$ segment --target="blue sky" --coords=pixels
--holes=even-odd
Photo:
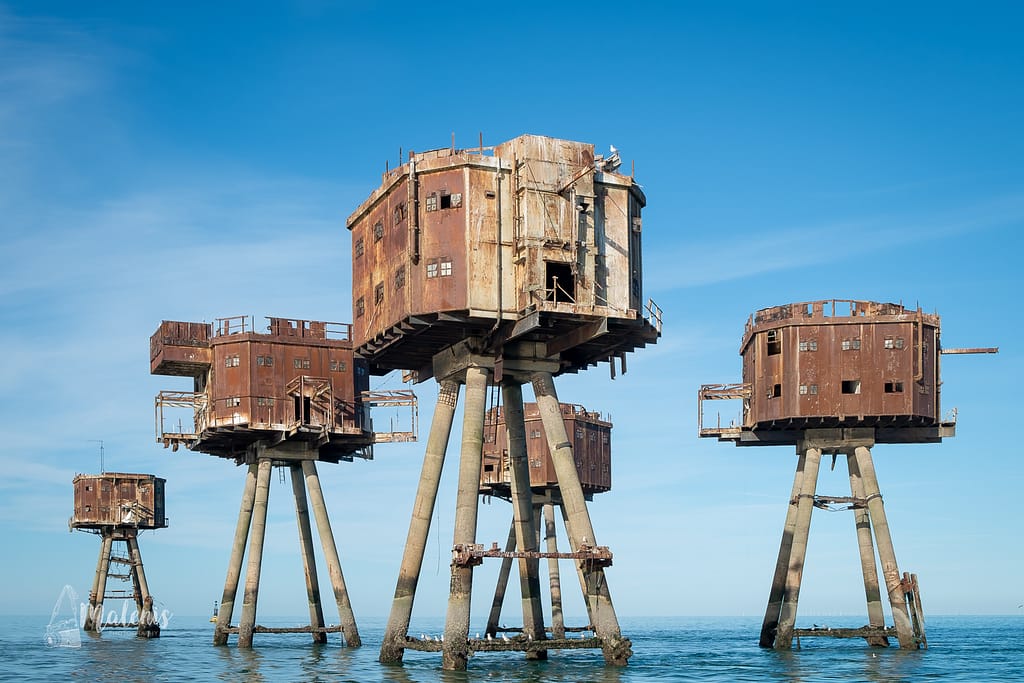
[[[740,380],[739,342],[746,317],[763,306],[832,297],[899,301],[941,314],[945,346],[1000,346],[999,356],[946,357],[942,405],[959,410],[958,436],[940,445],[877,446],[875,459],[901,569],[918,572],[929,613],[1020,613],[1024,468],[1015,436],[1022,373],[1019,251],[1024,244],[1024,49],[1019,38],[1020,12],[1012,4],[876,3],[541,4],[247,3],[0,3],[0,410],[6,430],[0,445],[0,529],[9,551],[0,569],[0,613],[47,615],[65,583],[87,594],[99,545],[94,536],[67,533],[73,475],[98,470],[97,438],[105,441],[108,470],[150,472],[166,477],[170,528],[142,536],[150,586],[159,603],[176,614],[204,614],[221,592],[243,471],[208,455],[165,451],[154,440],[152,397],[161,389],[187,389],[179,380],[148,375],[148,338],[163,319],[198,320],[241,314],[349,321],[351,312],[347,216],[405,151],[456,145],[494,144],[527,132],[617,146],[645,189],[645,292],[666,311],[663,340],[629,358],[629,373],[611,382],[605,367],[559,381],[560,397],[612,415],[614,488],[591,506],[598,540],[616,553],[608,583],[622,615],[760,615],[767,597],[795,464],[791,448],[743,449],[696,438],[696,388],[702,383]],[[378,446],[376,461],[322,467],[323,482],[357,618],[387,615],[421,462],[422,444]],[[805,615],[864,612],[852,517],[818,512],[813,519],[800,612]],[[305,593],[288,488],[274,479],[260,614],[302,615]],[[452,450],[425,563],[416,614],[444,614],[456,472]],[[481,510],[479,541],[504,540],[511,509],[498,502]],[[818,492],[842,495],[848,490],[842,463],[823,470]],[[473,613],[486,613],[496,564],[479,571]],[[418,385],[424,439],[437,388]]]

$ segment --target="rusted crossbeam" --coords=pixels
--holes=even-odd
[[[607,546],[597,546],[581,545],[579,550],[575,552],[505,551],[501,550],[495,541],[489,549],[485,550],[483,544],[456,544],[453,548],[453,562],[458,566],[466,567],[482,564],[483,558],[542,559],[573,559],[593,562],[597,566],[606,567],[612,564],[613,555]]]

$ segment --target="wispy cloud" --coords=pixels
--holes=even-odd
[[[1024,195],[1012,194],[938,213],[914,213],[865,216],[842,221],[781,229],[770,226],[738,230],[733,234],[716,233],[709,239],[688,241],[649,253],[645,259],[645,280],[650,291],[658,293],[743,279],[759,275],[807,268],[810,263],[817,267],[877,251],[880,245],[893,248],[916,243],[929,243],[978,231],[984,231],[1024,222]]]

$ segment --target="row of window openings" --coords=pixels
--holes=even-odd
[[[841,386],[841,394],[861,394],[861,380],[843,380]],[[904,382],[892,380],[884,383],[883,388],[883,393],[903,393],[904,389]],[[799,395],[816,395],[819,393],[817,384],[800,384],[799,389]],[[781,397],[782,393],[781,384],[774,384],[768,395],[769,398],[776,398]]]
[[[264,367],[274,367],[274,356],[256,356],[257,366]],[[309,369],[311,365],[310,359],[306,358],[293,358],[293,367],[296,369]],[[345,361],[330,360],[330,370],[344,372],[347,366]],[[237,354],[225,358],[225,367],[239,367],[240,358]]]
[[[782,348],[781,335],[778,330],[769,330],[767,336],[767,349],[768,355],[776,355],[781,353]],[[885,337],[884,342],[884,348],[896,350],[904,348],[905,344],[903,337]],[[861,338],[848,338],[841,341],[842,351],[861,350]],[[818,351],[818,340],[812,339],[798,341],[798,351]]]
[[[450,277],[453,272],[452,261],[450,257],[442,257],[428,260],[426,264],[426,277],[430,279],[441,277]],[[402,289],[406,282],[406,273],[405,266],[401,266],[394,273],[394,289]],[[375,284],[374,293],[374,304],[378,306],[384,302],[385,296],[384,282]],[[359,297],[356,302],[355,309],[355,314],[357,318],[365,316],[365,297]]]
[[[462,193],[441,194],[433,193],[426,198],[426,211],[431,212],[441,210],[462,207]],[[393,226],[397,227],[407,217],[407,208],[405,203],[401,203],[394,208],[392,217]],[[373,227],[373,234],[374,242],[378,242],[383,238],[385,231],[383,220],[378,220]],[[360,238],[355,241],[354,249],[356,258],[361,257],[365,250],[364,240]]]

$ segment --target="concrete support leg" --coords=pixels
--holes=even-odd
[[[538,536],[534,520],[533,492],[531,487],[522,391],[520,384],[504,385],[502,390],[508,436],[514,525],[517,547],[524,552],[538,552]],[[539,641],[547,639],[544,627],[539,575],[539,559],[521,558],[519,562],[523,618],[523,633],[528,640]],[[527,652],[527,659],[547,659],[547,651]]]
[[[566,515],[569,542],[574,551],[584,545],[597,545],[596,538],[586,505],[574,459],[571,444],[568,438],[551,374],[544,372],[533,375],[532,380],[534,392],[540,411]],[[613,665],[625,665],[632,653],[630,640],[623,638],[611,600],[603,568],[590,562],[582,562],[582,570],[586,579],[587,602],[590,607],[590,618],[596,634],[603,642],[603,652],[606,663]]]
[[[255,623],[266,522],[272,463],[269,458],[261,458],[258,465],[256,486],[252,517],[251,539],[241,615],[239,622],[238,648],[251,648]]]
[[[214,645],[225,645],[228,640],[228,630],[232,617],[241,571],[242,564],[249,533],[255,496],[258,466],[255,462],[249,465],[242,496],[241,503],[224,590],[218,613],[214,636]]]
[[[466,393],[455,517],[453,545],[474,545],[476,538],[479,487],[482,462],[483,433],[487,391],[490,373],[485,367],[471,367],[466,370]],[[465,670],[468,656],[468,638],[473,571],[473,566],[459,566],[453,563],[451,567],[450,592],[446,620],[442,653],[442,669],[447,670]]]
[[[295,504],[300,547],[303,560],[311,629],[321,629],[325,626],[317,574],[311,527],[304,480],[301,465],[294,464],[289,467]],[[311,635],[314,643],[327,643],[327,634],[323,632],[315,632]]]
[[[139,603],[137,636],[149,638],[159,637],[160,629],[153,611],[153,599],[149,590],[137,537],[129,536],[126,540],[132,565],[132,570],[137,598]]]
[[[893,545],[873,464],[870,449],[864,446],[855,448],[855,457],[862,479],[872,526],[873,527],[884,579],[887,587],[894,624],[901,649],[915,649],[917,645],[914,635]]]
[[[315,463],[311,460],[303,460],[302,468],[310,498],[311,505],[318,530],[339,614],[340,622],[346,644],[351,647],[361,647],[361,641],[342,571],[340,560],[327,511]]]
[[[564,619],[562,606],[559,569],[557,557],[548,557],[548,563],[550,596],[552,605],[552,638],[557,639],[565,639]],[[554,517],[554,504],[549,501],[543,505],[545,529],[546,553],[558,553],[556,527]]]
[[[381,663],[401,663],[404,653],[404,643],[408,632],[416,591],[446,452],[455,412],[459,391],[459,383],[447,380],[440,383],[439,394],[433,417],[403,556],[392,605],[381,648],[379,659]]]
[[[504,557],[502,561],[496,585],[495,592],[484,635],[496,636],[502,607],[511,571],[512,557]],[[504,552],[513,552],[516,548],[516,529],[514,519],[511,524]]]
[[[807,455],[800,453],[785,521],[784,528],[767,607],[761,630],[759,645],[766,648],[773,648],[780,618],[785,591],[786,581],[796,524],[797,510]]]
[[[803,464],[805,468],[801,477],[801,487],[796,506],[796,516],[785,586],[785,590],[775,642],[775,649],[788,649],[792,648],[793,632],[797,613],[799,594],[803,572],[813,504],[821,457],[821,448],[804,448]]]
[[[97,632],[101,631],[103,620],[103,605],[113,539],[110,535],[103,535],[96,573],[94,577],[93,589],[90,595],[90,601],[89,610],[83,627],[85,631]]]
[[[872,535],[870,517],[866,508],[858,507],[853,509],[866,597],[869,625],[884,628],[884,615],[877,570],[877,565]],[[855,456],[850,453],[847,458],[852,498],[863,499],[865,495],[863,483]],[[866,639],[871,646],[887,646],[889,642],[886,636],[876,636]]]

